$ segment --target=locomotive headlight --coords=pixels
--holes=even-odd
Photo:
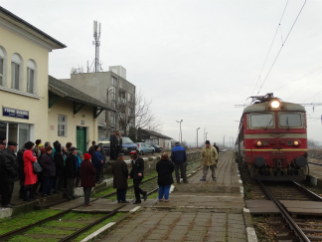
[[[294,146],[298,146],[299,144],[299,142],[298,141],[294,141]]]
[[[272,101],[271,103],[271,107],[274,108],[279,108],[280,104],[280,102],[275,100],[276,101]]]
[[[262,142],[260,141],[258,141],[257,144],[257,146],[260,146],[258,147],[262,146]]]

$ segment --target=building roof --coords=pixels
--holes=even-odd
[[[46,42],[50,43],[54,48],[55,49],[57,49],[66,48],[67,46],[50,36],[24,20],[20,18],[14,14],[2,7],[0,7],[0,17],[5,16],[12,20],[16,21],[15,22],[14,24],[19,27],[27,31],[28,32],[32,32],[37,34],[39,38]]]
[[[243,113],[259,112],[263,112],[272,111],[272,109],[270,109],[270,102],[264,102],[262,103],[256,103],[247,107],[243,110]],[[302,105],[294,103],[285,102],[281,102],[281,108],[275,109],[273,110],[280,111],[296,111],[305,112],[305,108]]]
[[[162,134],[155,131],[142,129],[142,131],[151,135],[154,136],[161,138],[168,139],[172,139],[172,138]]]
[[[68,100],[87,105],[104,109],[112,111],[116,111],[115,110],[111,108],[106,104],[94,98],[67,84],[59,80],[58,80],[51,76],[49,76],[49,84],[48,82],[49,87],[49,91],[55,94]]]

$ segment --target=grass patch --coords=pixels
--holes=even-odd
[[[84,233],[71,241],[76,242],[80,241],[97,230],[109,223],[114,221],[118,218],[122,216],[125,213],[118,213],[113,216],[107,219],[106,219],[100,223],[94,226],[89,230]],[[46,242],[48,242],[47,240]]]
[[[104,216],[104,214],[96,213],[91,214],[89,213],[79,213],[71,212],[67,214],[62,218],[62,221],[67,220],[73,220],[84,221],[89,220],[98,219]]]
[[[39,238],[35,239],[33,238],[27,237],[20,235],[16,236],[15,236],[10,239],[9,242],[44,242],[44,239],[45,238]],[[45,240],[47,242],[57,242],[61,239],[47,238]]]
[[[25,233],[28,234],[46,234],[63,235],[69,235],[73,233],[74,233],[74,231],[64,230],[57,229],[53,228],[47,229],[49,228],[38,227],[34,227],[36,228],[32,228]]]
[[[28,213],[22,214],[16,217],[10,218],[6,218],[0,219],[0,235],[2,235],[9,232],[34,223],[57,214],[61,212],[62,211],[57,210],[53,210],[47,209],[45,210],[35,211]]]
[[[158,198],[158,194],[159,196],[158,192],[159,191],[153,193],[149,195],[148,194],[148,199],[153,199]]]
[[[116,191],[117,190],[112,187],[111,187],[107,189],[95,194],[90,197],[95,198],[97,198],[111,193]]]
[[[44,227],[58,227],[75,228],[81,228],[86,226],[88,224],[80,223],[70,222],[60,221],[54,220],[56,221],[50,221],[42,225]]]

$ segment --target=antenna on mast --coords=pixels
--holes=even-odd
[[[94,21],[93,30],[93,34],[94,38],[93,45],[95,45],[95,59],[94,68],[94,72],[98,72],[100,71],[100,67],[99,56],[100,52],[99,48],[100,46],[101,28],[101,23],[98,23],[98,21]]]

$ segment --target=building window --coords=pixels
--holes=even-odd
[[[11,87],[14,89],[20,90],[22,89],[23,71],[23,62],[21,56],[15,53],[16,54],[13,54],[11,61]]]
[[[67,135],[67,117],[63,115],[58,115],[58,136],[61,136],[66,137]]]
[[[37,72],[36,67],[36,63],[32,60],[28,60],[27,65],[27,92],[32,94],[36,93],[36,74]]]
[[[115,125],[116,127],[116,122],[115,113],[114,112],[110,112],[110,123],[112,128],[116,128]]]
[[[7,62],[7,54],[5,49],[1,46],[0,47],[0,84],[1,86],[5,86],[6,84],[6,78]]]
[[[117,79],[114,77],[112,77],[112,86],[115,86],[116,88],[117,84]]]

